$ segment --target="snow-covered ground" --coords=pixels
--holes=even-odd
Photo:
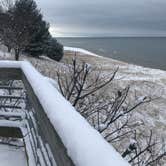
[[[0,165],[3,166],[27,166],[27,161],[25,153],[24,148],[19,148],[11,146],[5,145],[0,145]]]
[[[103,137],[93,128],[90,125],[72,106],[58,91],[45,77],[38,72],[27,62],[0,61],[0,67],[5,68],[21,68],[31,85],[34,91],[52,124],[60,137],[66,148],[68,153],[75,165],[80,166],[102,166],[100,165],[108,166],[112,165],[125,166],[129,165],[111,145],[105,141]]]
[[[87,54],[93,56],[100,57],[102,57],[89,51],[81,48],[69,47],[65,46],[67,47],[64,47],[64,51],[70,51],[82,54],[84,55]]]
[[[149,131],[151,129],[160,137],[166,138],[166,82],[166,71],[139,66],[133,64],[129,64],[121,61],[115,60],[110,58],[90,56],[88,56],[92,54],[87,54],[83,49],[83,52],[80,54],[78,50],[77,55],[78,59],[82,60],[94,66],[105,75],[108,75],[119,66],[119,70],[114,81],[114,88],[123,88],[129,85],[130,86],[130,90],[129,97],[131,101],[131,102],[140,96],[150,96],[156,99],[149,104],[148,104],[141,107],[135,112],[134,116],[136,119],[140,119],[144,121],[144,125],[143,130]],[[65,48],[66,54],[66,59],[70,59],[74,56],[75,48]],[[110,90],[113,89],[111,85]]]
[[[157,99],[151,103],[142,107],[135,112],[135,118],[144,120],[144,126],[143,130],[148,131],[145,129],[152,129],[160,136],[166,137],[166,104],[166,71],[155,69],[147,68],[126,63],[108,58],[97,56],[90,52],[82,49],[65,47],[65,55],[61,63],[58,63],[49,59],[41,58],[42,59],[37,59],[30,57],[26,57],[22,56],[21,59],[25,59],[29,61],[44,75],[53,79],[56,79],[56,71],[60,70],[65,73],[66,61],[70,60],[77,52],[77,58],[86,62],[91,65],[95,66],[98,70],[102,71],[103,75],[108,75],[115,69],[119,66],[119,71],[114,82],[114,88],[124,87],[130,84],[131,99],[132,101],[134,97],[145,96],[149,95]],[[72,147],[71,142],[68,142],[68,136],[66,139],[63,135],[62,131],[67,130],[60,128],[63,130],[58,129],[60,127],[55,126],[61,136],[64,137],[64,143],[68,148],[70,157],[76,156],[75,163],[83,163],[80,159],[79,154],[77,154],[77,150],[80,149],[86,153],[85,158],[89,156],[87,147],[80,146],[76,144],[74,152],[70,149]],[[51,122],[58,122],[60,126],[66,125],[68,129],[68,135],[73,134],[73,128],[71,128],[71,134],[70,131],[70,123],[74,127],[76,124],[72,119],[77,117],[82,124],[84,123],[84,120],[79,119],[75,113],[71,115],[71,114],[64,116],[73,116],[71,120],[68,121],[63,124],[59,123],[60,118],[63,118],[57,111],[56,114],[48,113],[51,118]],[[14,59],[8,53],[4,55],[3,51],[0,55],[1,59]],[[75,130],[75,135],[73,138],[74,144],[79,136],[80,139],[82,137],[76,133],[81,130],[79,127]],[[45,102],[43,97],[42,102],[47,111],[49,103]],[[39,81],[36,81],[35,85],[39,92],[41,87],[37,87]],[[52,94],[55,91],[51,91],[51,100],[56,96]],[[66,108],[60,104],[59,108],[62,110]],[[96,152],[100,145],[96,147],[96,143],[94,149]],[[58,96],[59,100],[56,102],[63,104],[59,101],[62,98]],[[82,135],[86,135],[86,128],[84,133],[84,130]],[[82,141],[85,142],[85,138],[83,137]],[[44,78],[46,82],[49,79]],[[94,138],[93,133],[91,138],[95,139]],[[27,73],[30,77],[31,73]],[[66,106],[69,106],[68,103],[66,103]],[[46,93],[41,95],[47,95]],[[90,145],[93,142],[89,142]],[[91,156],[92,159],[95,156]],[[35,79],[35,75],[34,78],[29,79]],[[69,108],[73,110],[73,108]],[[100,162],[94,163],[96,164]]]

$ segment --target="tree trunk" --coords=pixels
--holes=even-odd
[[[15,49],[15,60],[18,61],[19,61],[19,57],[20,51],[19,49]]]
[[[11,47],[9,46],[7,46],[8,52],[9,54],[11,51]]]

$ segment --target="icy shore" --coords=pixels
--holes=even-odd
[[[89,51],[81,48],[69,47],[65,46],[64,49],[64,51],[69,51],[76,52],[84,54],[87,54],[93,56],[100,57],[100,56]]]

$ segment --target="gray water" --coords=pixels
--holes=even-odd
[[[126,62],[143,66],[148,67],[159,69],[166,70],[166,38],[164,37],[113,37],[111,38],[58,38],[58,41],[62,43],[62,44],[66,46],[77,47],[83,48],[102,56],[109,57]]]

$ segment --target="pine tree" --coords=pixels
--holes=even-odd
[[[15,5],[16,13],[17,11],[19,15],[24,16],[24,18],[27,22],[27,30],[29,33],[29,42],[26,46],[24,50],[27,53],[33,56],[38,56],[42,54],[43,54],[45,46],[50,37],[49,28],[49,24],[44,21],[43,18],[42,14],[40,12],[37,8],[36,2],[33,0],[18,0]],[[18,14],[17,17],[19,17]]]
[[[8,23],[4,22],[1,22],[5,25],[6,23],[9,30],[10,30],[10,34],[9,41],[11,48],[14,49],[15,53],[15,59],[18,60],[19,60],[19,56],[21,51],[25,50],[31,41],[34,34],[38,28],[40,28],[41,23],[42,19],[42,16],[40,12],[37,8],[36,2],[32,0],[16,0],[15,4],[11,7],[5,12],[5,15],[7,15],[9,19]],[[47,30],[48,32],[48,27]],[[48,34],[49,36],[49,31]]]
[[[43,17],[42,15],[38,9],[35,1],[33,0],[16,0],[13,6],[10,6],[2,12],[0,10],[0,25],[1,23],[0,32],[0,41],[10,49],[12,48],[15,52],[15,59],[19,61],[20,52],[24,52],[30,55],[38,57],[39,56],[44,54],[56,60],[60,60],[63,55],[63,46],[56,41],[57,40],[52,38],[49,32],[49,25],[45,20],[44,22]]]
[[[45,51],[46,56],[47,56],[52,59],[58,61],[60,61],[62,59],[63,55],[63,47],[60,43],[59,44],[55,38],[50,38],[49,40],[46,48]]]
[[[25,52],[33,56],[38,57],[43,54],[44,54],[45,48],[47,47],[48,41],[51,37],[49,33],[49,25],[44,21],[40,20],[34,28],[34,30],[32,34],[31,35],[31,40],[28,46],[26,47]]]

